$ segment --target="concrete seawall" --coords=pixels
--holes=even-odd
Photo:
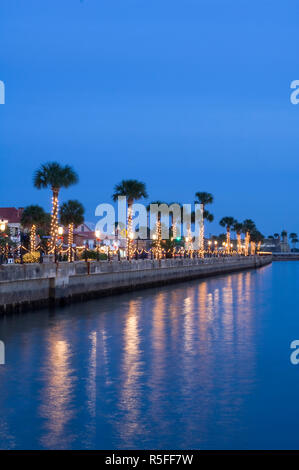
[[[257,268],[272,262],[272,256],[258,257],[260,256],[240,257],[236,256],[224,258],[188,259],[141,260],[102,262],[85,262],[45,264],[0,265],[0,314],[53,305],[61,305],[68,302],[87,299],[137,289],[227,273],[241,270]]]

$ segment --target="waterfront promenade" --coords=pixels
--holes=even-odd
[[[32,264],[22,265],[0,265],[0,310],[1,314],[53,305],[60,305],[74,301],[84,300],[101,296],[115,294],[132,290],[189,280],[260,267],[272,262],[272,256],[238,256],[211,258],[145,260],[88,262]]]

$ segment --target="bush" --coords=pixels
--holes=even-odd
[[[85,260],[86,255],[88,260],[98,260],[96,259],[103,260],[107,260],[107,256],[105,253],[101,253],[101,251],[98,255],[97,251],[93,250],[87,250],[86,254],[84,250],[81,254],[81,259],[84,260]]]
[[[23,259],[24,263],[38,263],[40,259],[40,253],[37,251],[33,252],[27,253],[23,256]]]

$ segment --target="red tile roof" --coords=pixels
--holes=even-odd
[[[7,208],[0,208],[0,219],[8,220],[8,223],[20,223],[21,218],[24,208],[21,208],[9,207]]]

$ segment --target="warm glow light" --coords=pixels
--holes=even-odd
[[[0,231],[5,231],[6,227],[6,225],[8,222],[8,220],[6,220],[2,219],[1,221],[0,219]]]
[[[101,234],[100,230],[96,230],[95,233],[96,238],[98,238],[99,239],[101,235]]]
[[[63,235],[63,227],[59,227],[58,229],[58,233],[60,236]]]

